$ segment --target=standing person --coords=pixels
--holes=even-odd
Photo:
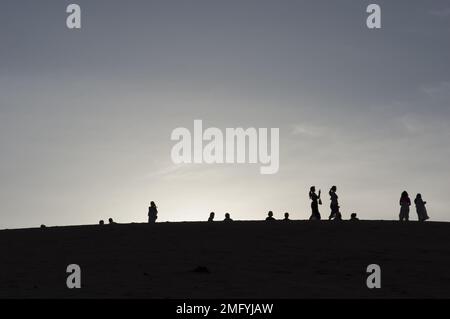
[[[211,212],[209,218],[208,217],[208,222],[213,222],[214,221],[215,213],[213,212]]]
[[[321,204],[321,197],[320,199],[321,194],[321,190],[320,189],[317,195],[315,192],[315,186],[313,186],[310,188],[309,197],[312,201],[311,203],[311,207],[312,213],[310,217],[310,220],[320,220],[321,218],[318,205]]]
[[[399,203],[401,207],[399,217],[400,221],[408,221],[409,219],[409,213],[410,209],[411,201],[407,192],[403,190]]]
[[[287,211],[284,215],[284,219],[282,220],[286,221],[290,221],[289,217],[289,213]]]
[[[156,222],[158,211],[157,212],[157,207],[153,201],[152,201],[148,210],[148,223],[150,224],[154,224]]]
[[[229,213],[226,213],[225,216],[224,222],[232,222],[233,220],[231,218]]]
[[[332,218],[341,219],[340,212],[339,213],[338,195],[336,194],[337,188],[336,186],[332,186],[329,192],[331,204],[330,205],[331,213],[329,217],[329,220],[334,219]]]
[[[424,202],[420,193],[418,193],[414,201],[414,202],[416,206],[416,211],[418,216],[418,220],[422,222],[427,220],[429,217],[427,213],[427,210],[425,206],[427,202],[425,200]]]

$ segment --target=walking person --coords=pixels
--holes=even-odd
[[[335,219],[340,220],[342,219],[340,214],[339,209],[340,208],[338,202],[338,195],[336,194],[337,188],[336,186],[332,186],[329,192],[330,199],[331,203],[330,206],[331,212],[329,218],[329,220]]]

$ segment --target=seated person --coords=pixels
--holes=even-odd
[[[273,216],[273,212],[271,211],[268,212],[268,218],[267,216],[266,221],[275,221],[275,218]]]

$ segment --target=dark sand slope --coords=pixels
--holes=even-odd
[[[143,224],[67,227],[0,231],[0,297],[16,297],[137,298],[365,298],[378,297],[397,298],[424,297],[450,298],[450,223],[407,223],[371,221],[351,222],[309,222],[299,221],[290,223],[236,222],[231,224],[215,223],[167,223],[150,226]],[[66,288],[66,266],[73,262],[82,267],[82,289],[70,290]],[[370,290],[366,287],[366,266],[374,262],[382,267],[382,289]],[[211,273],[193,272],[197,266],[205,266]]]

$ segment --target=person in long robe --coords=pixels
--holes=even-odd
[[[158,212],[156,204],[152,201],[148,210],[148,223],[150,224],[154,224],[156,222],[157,218],[157,216]]]
[[[321,203],[321,197],[320,199],[321,193],[320,189],[317,195],[315,191],[315,186],[313,186],[310,188],[309,197],[311,200],[311,209],[312,213],[310,217],[310,220],[320,220],[321,218],[318,205]]]
[[[405,190],[403,193],[402,191],[401,197],[399,203],[401,207],[399,217],[400,221],[408,221],[409,219],[409,213],[410,209],[411,201],[407,192]]]
[[[423,201],[421,194],[417,194],[416,198],[415,198],[414,202],[416,206],[416,211],[418,216],[418,220],[422,222],[428,220],[429,218],[427,211],[426,206],[425,206],[427,202],[425,201]]]

